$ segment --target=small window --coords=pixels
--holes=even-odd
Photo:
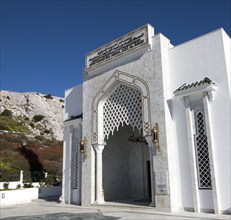
[[[72,182],[73,180],[72,184],[72,188],[75,189],[79,188],[78,187],[78,163],[79,159],[78,156],[79,158],[78,151],[78,139],[73,142],[72,151]]]
[[[198,111],[195,115],[196,131],[195,140],[195,144],[197,163],[197,168],[199,185],[199,189],[212,189],[211,173],[210,168],[209,152],[208,147],[208,143],[206,131],[205,126],[204,114],[202,111]]]

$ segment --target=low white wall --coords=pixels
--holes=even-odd
[[[20,183],[21,187],[23,187],[23,183],[20,181],[12,181],[14,182],[9,182],[8,188],[11,189],[16,189],[17,185],[19,185]],[[0,182],[0,189],[4,189],[3,185],[5,185],[3,184],[7,182]]]
[[[24,185],[24,183],[20,181],[11,181],[13,182],[8,182],[9,183],[8,188],[9,189],[17,189],[17,187],[20,183],[22,189]],[[39,187],[40,186],[39,182],[34,182],[32,183],[33,187]],[[3,186],[5,182],[0,182],[0,189],[4,189],[4,186]]]
[[[16,190],[12,190],[0,191],[0,206],[4,206],[13,205],[17,204],[28,203],[35,199],[46,198],[54,196],[61,196],[62,188],[61,186],[57,186],[55,187],[35,188],[22,189]]]

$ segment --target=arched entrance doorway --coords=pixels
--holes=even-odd
[[[152,205],[154,204],[154,179],[152,155],[152,151],[153,145],[151,140],[150,109],[150,97],[147,85],[142,79],[119,71],[116,71],[113,75],[101,89],[96,96],[93,103],[92,141],[96,154],[96,203],[104,203],[104,195],[108,200],[136,198],[147,198],[149,194],[147,190],[151,191]],[[131,134],[135,132],[138,134],[137,149],[127,140],[131,137],[130,142],[135,140]],[[146,142],[147,139],[149,149],[148,153],[142,145]],[[120,187],[129,187],[129,191],[125,189],[117,191]],[[151,190],[149,190],[149,183],[148,179],[151,179]],[[147,154],[150,155],[150,163],[148,163]],[[105,152],[103,157],[103,150],[108,147]],[[113,138],[108,138],[113,135],[116,134]],[[128,155],[126,157],[122,156],[122,154]],[[139,143],[142,139],[144,143]],[[120,174],[123,170],[123,175]],[[117,178],[115,178],[117,172]],[[104,186],[106,191],[104,192]]]
[[[105,201],[113,201],[125,203],[148,205],[150,204],[151,194],[150,162],[149,157],[149,149],[146,142],[136,142],[130,141],[132,136],[133,135],[137,137],[140,135],[137,129],[134,131],[132,127],[128,125],[124,126],[120,126],[118,130],[114,132],[114,135],[110,135],[106,145],[103,152],[103,183],[104,197]]]

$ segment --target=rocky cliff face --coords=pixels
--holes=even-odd
[[[1,90],[0,105],[0,112],[2,113],[6,109],[10,111],[17,122],[22,124],[31,134],[36,135],[43,135],[46,137],[50,137],[54,138],[58,140],[63,140],[63,123],[64,103],[64,99],[62,98],[49,95],[45,95],[40,93],[28,92],[21,93]]]

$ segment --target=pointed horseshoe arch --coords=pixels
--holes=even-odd
[[[116,70],[112,76],[109,79],[101,88],[96,95],[93,101],[92,112],[92,144],[104,144],[103,131],[103,111],[102,106],[100,103],[104,101],[117,89],[119,85],[124,84],[135,89],[139,90],[141,94],[142,114],[142,122],[143,136],[147,136],[151,135],[151,126],[150,103],[150,95],[149,91],[148,86],[144,80],[138,77]]]

